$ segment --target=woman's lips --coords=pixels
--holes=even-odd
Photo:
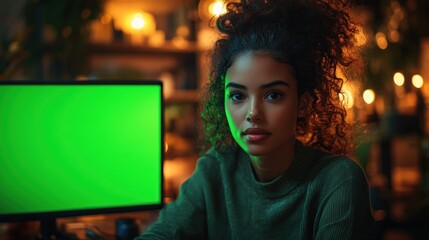
[[[247,128],[242,134],[247,142],[253,143],[257,143],[263,141],[268,138],[271,134],[271,133],[263,129],[259,128]]]

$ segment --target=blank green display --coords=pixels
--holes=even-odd
[[[53,85],[0,85],[0,214],[21,214],[126,207],[161,204],[162,198],[162,100],[161,85],[83,84]]]

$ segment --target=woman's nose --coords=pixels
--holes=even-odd
[[[255,99],[252,99],[250,102],[248,110],[246,116],[246,120],[250,122],[258,122],[262,120],[261,111],[259,104]]]

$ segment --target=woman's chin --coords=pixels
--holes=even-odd
[[[253,147],[246,147],[245,152],[251,156],[255,156],[259,157],[262,156],[267,155],[267,150],[261,147],[257,147],[251,146]]]

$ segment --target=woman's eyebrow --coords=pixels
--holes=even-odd
[[[225,87],[225,89],[232,87],[233,88],[245,89],[247,88],[243,85],[237,84],[238,83],[229,82]]]
[[[281,85],[289,87],[290,85],[287,83],[281,80],[277,80],[270,83],[262,85],[260,88],[263,89],[269,88]],[[231,87],[241,89],[245,89],[247,88],[243,85],[231,82],[230,82],[226,85],[225,89],[226,89]]]
[[[278,81],[274,81],[270,83],[262,85],[260,88],[264,89],[273,87],[281,85],[289,87],[291,86],[287,83],[281,80],[276,80]]]

